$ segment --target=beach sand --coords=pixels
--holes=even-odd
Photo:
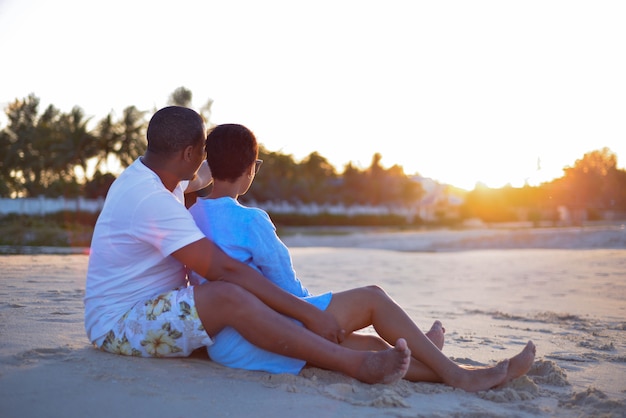
[[[185,359],[149,359],[121,357],[100,352],[89,345],[83,327],[83,299],[87,256],[83,254],[37,254],[0,256],[0,417],[210,416],[215,417],[264,416],[333,417],[349,416],[436,417],[568,417],[589,416],[626,417],[626,230],[614,228],[505,231],[447,231],[416,233],[355,233],[333,236],[290,235],[283,239],[290,246],[297,274],[312,292],[337,291],[376,283],[385,289],[424,330],[439,318],[446,329],[445,353],[460,363],[486,365],[517,354],[530,338],[537,345],[537,357],[529,374],[497,390],[469,393],[439,384],[401,382],[390,385],[366,385],[339,374],[310,367],[297,376],[230,370],[213,363],[201,351]]]

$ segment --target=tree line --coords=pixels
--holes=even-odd
[[[118,118],[111,112],[90,128],[91,120],[78,105],[66,114],[50,104],[42,113],[39,98],[32,94],[25,98],[12,101],[5,110],[8,122],[0,131],[0,197],[62,196],[95,198],[105,196],[116,175],[115,167],[125,168],[143,153],[146,147],[145,133],[148,121],[148,112],[129,105]],[[255,185],[243,199],[259,202],[276,201],[303,203],[358,205],[382,205],[392,207],[415,207],[425,192],[420,183],[405,174],[402,166],[382,167],[380,154],[374,154],[369,167],[362,169],[349,162],[340,173],[319,153],[313,152],[299,162],[293,156],[269,150],[260,146],[260,157],[264,162],[262,173],[255,180]],[[479,185],[473,190],[462,194],[463,202],[460,208],[459,219],[478,218],[488,222],[520,220],[524,218],[537,220],[556,219],[559,207],[588,211],[593,219],[608,211],[626,213],[626,171],[617,168],[617,156],[608,149],[604,148],[587,153],[570,167],[564,167],[564,177],[533,187],[488,189]],[[170,95],[168,104],[191,107],[192,92],[181,86]],[[210,99],[199,111],[209,124],[212,103]],[[461,191],[450,186],[443,192],[458,195]]]
[[[0,197],[14,197],[57,196],[94,198],[105,195],[116,176],[110,166],[126,167],[144,153],[146,146],[147,112],[132,106],[125,108],[119,119],[112,112],[96,123],[93,129],[88,128],[91,120],[78,105],[66,114],[51,104],[41,113],[39,98],[32,94],[23,99],[17,99],[8,105],[5,111],[8,123],[0,132],[0,147],[2,154],[0,161]],[[291,155],[270,151],[260,146],[260,158],[264,159],[263,174],[256,179],[257,186],[251,190],[248,199],[259,201],[317,202],[325,203],[408,205],[416,201],[422,194],[421,186],[407,177],[399,165],[387,169],[381,166],[381,154],[374,154],[370,168],[361,170],[348,163],[342,175],[322,156],[315,151],[298,163]],[[182,87],[174,91],[168,100],[168,104],[190,107],[192,96],[190,91]],[[212,102],[210,101],[199,111],[208,122]]]
[[[563,176],[535,187],[514,188],[509,186],[499,189],[492,189],[478,186],[466,195],[462,214],[463,218],[478,218],[488,222],[513,221],[518,220],[522,217],[530,221],[558,220],[562,209],[576,213],[588,220],[599,220],[611,216],[615,219],[626,219],[626,170],[617,168],[617,156],[609,149],[605,147],[585,154],[571,166],[565,167]]]

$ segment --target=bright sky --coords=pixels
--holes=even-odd
[[[382,166],[401,165],[407,174],[416,173],[471,190],[478,180],[492,187],[536,183],[561,176],[563,167],[572,165],[587,152],[607,147],[618,155],[618,167],[626,165],[626,1],[527,0],[523,1],[379,1],[357,0],[256,1],[64,0],[0,0],[0,106],[33,93],[42,100],[41,111],[50,103],[67,112],[76,104],[97,122],[113,110],[118,117],[129,104],[148,111],[165,106],[169,95],[180,85],[192,91],[196,109],[210,98],[214,100],[212,122],[246,124],[269,150],[291,154],[298,160],[316,150],[341,172],[347,161],[365,169],[376,151],[383,155]]]

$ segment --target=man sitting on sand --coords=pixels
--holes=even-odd
[[[502,384],[527,372],[534,360],[535,348],[530,341],[522,352],[512,359],[503,361],[496,366],[470,370],[458,365],[440,352],[444,342],[444,329],[437,320],[426,336],[399,306],[378,286],[363,287],[333,294],[311,295],[296,276],[288,249],[276,235],[275,228],[267,213],[257,208],[244,207],[236,199],[248,191],[262,163],[258,158],[258,146],[254,134],[243,125],[225,124],[213,128],[207,137],[207,160],[214,179],[213,189],[207,199],[200,199],[189,209],[202,232],[228,255],[249,265],[279,287],[331,314],[346,332],[342,346],[360,350],[387,350],[400,337],[406,338],[412,354],[410,366],[405,378],[412,381],[442,382],[470,391],[484,390]],[[305,365],[304,361],[269,352],[251,344],[234,329],[227,327],[213,337],[214,344],[207,348],[211,358],[218,363],[231,367],[280,373],[298,373]],[[353,332],[372,325],[379,335],[364,335]],[[205,282],[197,275],[192,273],[192,282]]]

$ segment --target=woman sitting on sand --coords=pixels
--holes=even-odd
[[[196,222],[205,235],[231,257],[244,262],[256,269],[281,288],[332,314],[345,332],[345,338],[339,343],[352,349],[375,351],[387,349],[401,337],[407,341],[412,357],[405,380],[442,383],[469,391],[481,391],[501,385],[526,373],[534,361],[535,346],[530,340],[520,353],[491,367],[471,368],[458,365],[441,352],[444,342],[444,329],[439,321],[435,322],[428,333],[424,334],[401,308],[378,286],[369,286],[336,293],[328,293],[312,296],[296,276],[288,249],[276,235],[275,228],[267,213],[257,208],[248,208],[238,203],[237,198],[247,192],[261,164],[258,159],[258,146],[254,134],[243,125],[225,124],[213,128],[207,139],[207,160],[214,179],[213,189],[207,199],[199,199],[190,210]],[[225,328],[214,339],[214,344],[208,348],[209,354],[214,361],[229,367],[278,373],[299,373],[306,362],[265,351],[249,343],[234,328]],[[371,325],[379,335],[363,335],[355,332]],[[192,281],[202,279],[192,273]]]

